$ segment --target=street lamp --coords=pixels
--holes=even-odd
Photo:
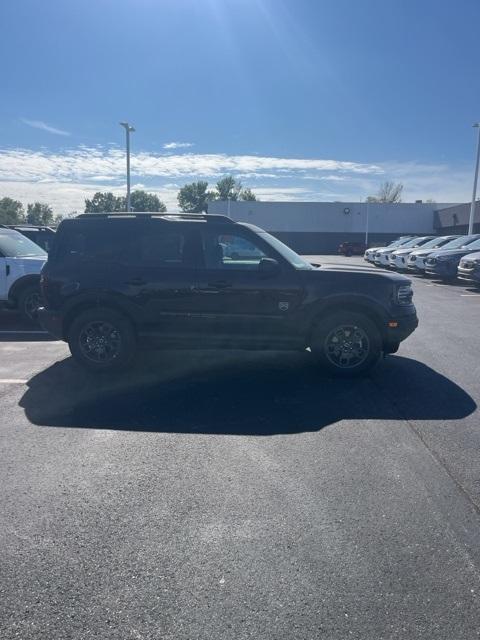
[[[130,133],[135,131],[135,128],[127,122],[120,122],[120,125],[125,128],[126,134],[126,158],[127,180],[127,196],[126,211],[129,212],[131,211],[130,198]]]
[[[473,127],[478,129],[478,133],[477,148],[475,169],[472,200],[469,220],[468,235],[471,235],[473,232],[474,219],[476,203],[476,196],[478,176],[479,171],[480,155],[480,123],[478,122],[473,125]]]

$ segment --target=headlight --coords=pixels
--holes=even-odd
[[[416,261],[417,257],[418,256],[412,255],[411,256],[410,255],[408,259],[411,263],[412,262]]]
[[[397,303],[401,305],[408,305],[412,303],[413,294],[413,290],[411,284],[407,284],[405,285],[401,285],[397,287],[396,297],[397,299]]]
[[[397,258],[397,254],[392,253],[390,256],[391,259],[395,259]]]

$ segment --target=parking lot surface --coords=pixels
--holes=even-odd
[[[463,285],[444,285],[413,277],[420,326],[396,354],[383,360],[371,376],[356,380],[334,380],[316,369],[309,354],[188,352],[144,354],[132,373],[98,378],[85,373],[72,363],[66,346],[7,314],[0,317],[0,637],[30,639],[278,639],[415,638],[468,640],[480,636],[480,383],[480,292]],[[365,264],[361,258],[317,257],[317,263]]]

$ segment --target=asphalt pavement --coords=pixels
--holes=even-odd
[[[420,328],[392,355],[383,360],[371,376],[357,380],[337,380],[316,369],[309,354],[216,352],[144,353],[135,369],[127,374],[92,378],[73,363],[64,343],[51,340],[34,326],[22,325],[12,313],[0,317],[0,639],[101,640],[386,639],[471,640],[480,636],[480,412],[480,292],[465,285],[444,285],[414,277]],[[318,257],[317,262],[364,264],[360,258]]]

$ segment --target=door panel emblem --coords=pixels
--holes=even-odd
[[[289,307],[289,302],[284,301],[280,301],[278,305],[280,311],[287,311]]]

